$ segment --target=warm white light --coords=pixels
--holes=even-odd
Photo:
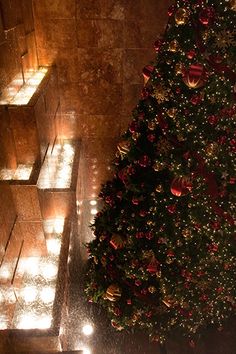
[[[91,354],[92,353],[90,349],[86,348],[83,349],[83,354]]]
[[[60,240],[56,239],[49,239],[45,242],[47,242],[47,249],[50,254],[59,255],[60,253],[61,244]]]
[[[39,275],[39,258],[37,257],[30,257],[24,261],[23,266],[25,270],[29,275],[36,276],[38,273]]]
[[[90,206],[91,205],[93,206],[97,204],[97,201],[95,200],[91,200],[90,202]]]
[[[24,288],[21,291],[21,296],[23,297],[24,301],[28,303],[33,302],[36,300],[37,294],[38,293],[36,287],[30,286],[28,286]]]
[[[57,218],[56,220],[55,218],[54,225],[54,231],[59,234],[63,232],[64,226],[64,219],[62,218]]]
[[[57,274],[57,268],[55,264],[49,263],[47,263],[43,265],[42,270],[42,274],[44,278],[49,279],[50,279],[54,278]]]
[[[96,210],[98,209],[95,208],[91,209],[91,213],[92,215],[96,215],[98,211]]]
[[[45,316],[41,316],[37,319],[36,326],[35,328],[44,329],[50,328],[51,326],[52,318],[50,316],[44,315]]]
[[[8,328],[8,321],[6,316],[2,315],[0,317],[0,330],[3,330]]]
[[[92,334],[94,330],[92,326],[93,325],[88,324],[86,325],[84,325],[82,329],[82,332],[86,335],[88,336]]]
[[[10,169],[1,169],[0,172],[0,180],[28,180],[30,177],[33,167],[32,165],[27,165],[19,164],[16,170]]]
[[[23,314],[20,318],[18,325],[17,323],[17,328],[24,329],[28,329],[35,328],[35,318],[34,318],[32,313],[27,313]]]
[[[40,295],[40,299],[45,303],[49,303],[53,301],[55,296],[55,289],[54,289],[51,287],[45,287],[41,290]]]
[[[9,277],[10,279],[11,274],[10,269],[8,265],[3,265],[2,267],[1,265],[0,272],[0,278],[7,280]]]

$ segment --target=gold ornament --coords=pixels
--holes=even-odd
[[[169,100],[170,94],[169,96],[170,89],[165,87],[160,84],[159,84],[155,87],[153,96],[154,96],[159,104],[164,102],[168,100]]]
[[[158,161],[156,161],[153,166],[153,168],[156,172],[160,171],[164,169],[164,164],[162,162]]]
[[[156,292],[156,288],[153,286],[149,286],[148,289],[149,292],[153,294],[154,293]]]
[[[126,242],[125,238],[123,236],[116,234],[114,235],[113,235],[110,241],[111,246],[116,250],[118,249],[122,249],[124,246]]]
[[[112,302],[118,301],[121,296],[121,291],[120,287],[116,284],[111,284],[107,289],[106,291],[105,298]]]
[[[171,146],[168,140],[167,139],[162,137],[157,144],[157,148],[158,152],[165,154],[168,154],[171,148]]]
[[[93,256],[94,263],[97,264],[98,264],[98,260],[96,256]]]
[[[177,109],[175,108],[171,108],[167,110],[167,115],[171,118],[175,118],[177,111]]]
[[[216,154],[218,149],[218,144],[214,142],[212,143],[211,143],[208,145],[207,146],[205,150],[206,151],[206,155],[208,156],[212,156]]]
[[[105,256],[104,256],[101,258],[101,262],[104,267],[107,265],[107,260]]]
[[[163,187],[160,183],[159,185],[157,185],[155,190],[157,190],[155,191],[159,193],[163,192]]]
[[[122,157],[126,155],[129,152],[130,148],[130,142],[129,142],[125,140],[124,140],[120,142],[119,143],[117,147],[117,148],[119,152]]]
[[[236,0],[230,0],[229,3],[230,9],[234,11],[236,11]]]
[[[226,50],[229,48],[227,47],[235,46],[236,44],[235,35],[236,37],[236,30],[233,31],[227,30],[226,29],[216,33],[214,37],[215,43],[214,42],[214,47],[222,50]]]
[[[188,21],[189,16],[189,12],[184,8],[180,8],[176,11],[175,16],[175,21],[177,25],[183,25],[187,23]]]
[[[135,141],[137,141],[138,137],[139,139],[140,133],[136,132],[132,134],[132,139]]]
[[[192,235],[190,230],[186,228],[187,229],[183,229],[182,232],[183,237],[187,239],[191,238]]]
[[[178,75],[182,74],[183,68],[183,64],[181,63],[177,63],[175,66],[175,71],[176,75]]]
[[[179,49],[179,45],[178,41],[174,39],[175,40],[172,40],[169,44],[169,51],[174,52],[175,52]]]
[[[151,130],[155,130],[156,128],[156,123],[152,121],[148,122],[148,129]]]
[[[163,304],[167,306],[169,309],[172,305],[172,304],[169,298],[167,298],[169,297],[165,298],[162,300]]]

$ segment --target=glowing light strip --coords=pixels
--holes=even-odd
[[[32,165],[27,165],[19,164],[16,170],[10,169],[1,169],[0,172],[0,180],[29,180],[33,167]]]
[[[72,176],[72,171],[75,153],[75,147],[70,143],[67,142],[62,144],[56,144],[53,149],[52,153],[48,152],[42,167],[40,173],[37,185],[39,189],[51,189],[55,188],[59,189],[70,188]]]
[[[21,88],[17,91],[17,82],[19,86],[19,84],[17,80],[13,80],[6,90],[5,89],[6,92],[0,100],[0,104],[27,105],[30,100],[45,76],[48,70],[46,67],[40,67],[36,72],[34,71],[31,76]]]

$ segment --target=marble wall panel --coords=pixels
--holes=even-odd
[[[14,139],[12,130],[10,126],[10,120],[8,112],[5,107],[1,106],[0,107],[0,168],[6,168],[15,169],[17,164],[16,151]]]
[[[11,106],[9,107],[10,125],[13,133],[16,150],[17,162],[23,164],[32,164],[39,159],[40,155],[40,148],[35,116],[33,107]]]
[[[4,28],[6,30],[13,28],[18,24],[22,22],[22,17],[21,0],[1,0],[0,2],[2,15]]]
[[[47,250],[45,238],[43,228],[42,222],[18,222],[20,229],[20,231],[24,238],[24,242],[21,254],[21,258],[28,257],[33,257],[46,256],[47,254]]]
[[[16,37],[15,30],[13,29],[6,32],[6,41],[0,45],[0,54],[1,52],[0,59],[0,95],[2,92],[11,81],[17,77],[18,80],[15,84],[15,88],[18,89],[23,85],[23,79],[21,65],[21,60]]]
[[[103,20],[88,20],[78,19],[77,24],[77,33],[78,47],[84,48],[89,47],[112,48],[123,48],[123,23],[119,20],[109,20],[111,19]]]
[[[66,190],[58,191],[43,190],[39,190],[39,198],[42,215],[43,219],[45,220],[57,218],[61,218],[72,217],[75,212],[76,200],[75,191]]]
[[[25,33],[29,33],[34,30],[34,24],[33,13],[32,4],[32,0],[20,0],[21,2],[22,10],[23,20],[25,31]]]
[[[78,48],[77,73],[80,83],[87,82],[97,82],[100,80],[105,80],[111,84],[116,83],[122,83],[123,77],[122,73],[123,71],[123,50],[118,48],[107,49],[97,48]],[[96,58],[96,60],[93,59]]]
[[[0,44],[4,42],[5,40],[5,36],[4,32],[3,23],[1,12],[0,10]]]
[[[38,62],[37,51],[36,46],[34,30],[26,35],[27,49],[29,56],[29,63],[31,70],[37,70],[38,66]]]
[[[1,184],[0,187],[0,223],[1,227],[0,244],[0,262],[5,252],[5,248],[10,235],[12,229],[16,219],[16,212],[12,195],[9,185],[5,184]]]
[[[91,19],[108,19],[123,20],[125,15],[124,13],[125,7],[125,0],[98,0],[95,2],[92,0],[81,0],[77,2],[77,14],[78,18]]]
[[[117,115],[78,115],[77,119],[78,123],[77,130],[77,134],[79,137],[88,139],[93,137],[94,138],[101,138],[105,139],[109,138],[116,138],[120,133],[120,129],[121,119],[120,115],[116,114]]]
[[[38,17],[45,17],[59,19],[70,19],[75,17],[75,7],[76,0],[69,0],[65,1],[57,0],[36,0],[35,3],[35,16]]]
[[[17,39],[18,44],[19,52],[20,55],[24,55],[27,51],[27,45],[26,41],[25,34],[24,24],[19,24],[15,27],[15,31]]]
[[[18,221],[39,221],[42,219],[40,207],[39,202],[39,198],[38,194],[37,187],[33,185],[13,185],[12,183],[11,188],[14,202],[18,218]]]

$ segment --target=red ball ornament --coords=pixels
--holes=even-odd
[[[202,101],[202,97],[199,95],[193,95],[190,100],[190,101],[193,105],[197,105]]]
[[[178,177],[174,178],[171,184],[171,193],[176,196],[178,197],[187,195],[191,190],[192,188],[192,184],[189,178],[187,177]]]
[[[148,156],[146,155],[142,156],[139,160],[139,164],[140,166],[146,168],[149,164],[150,166],[150,160]]]
[[[154,48],[157,54],[159,52],[162,46],[163,42],[163,40],[159,39],[157,39],[154,44]]]
[[[186,53],[187,58],[191,60],[192,59],[196,56],[196,52],[193,50],[191,50]]]
[[[216,125],[218,122],[219,118],[215,115],[210,115],[209,117],[208,115],[208,120],[209,124],[214,125]]]
[[[168,16],[170,16],[170,17],[174,14],[175,10],[175,5],[171,5],[168,9]]]
[[[176,205],[171,205],[167,206],[167,208],[168,212],[172,214],[176,212]]]
[[[213,8],[212,7],[208,7],[204,9],[200,12],[199,17],[199,21],[200,21],[202,25],[207,26],[212,22],[215,16],[215,12]]]
[[[183,80],[186,85],[190,88],[196,89],[201,87],[205,85],[207,78],[206,70],[205,69],[203,65],[201,64],[195,63],[197,64],[192,64],[188,69],[184,68],[183,71]]]
[[[151,274],[155,273],[157,272],[159,267],[159,262],[155,259],[157,258],[153,258],[150,263],[149,263],[147,267],[147,271]]]

